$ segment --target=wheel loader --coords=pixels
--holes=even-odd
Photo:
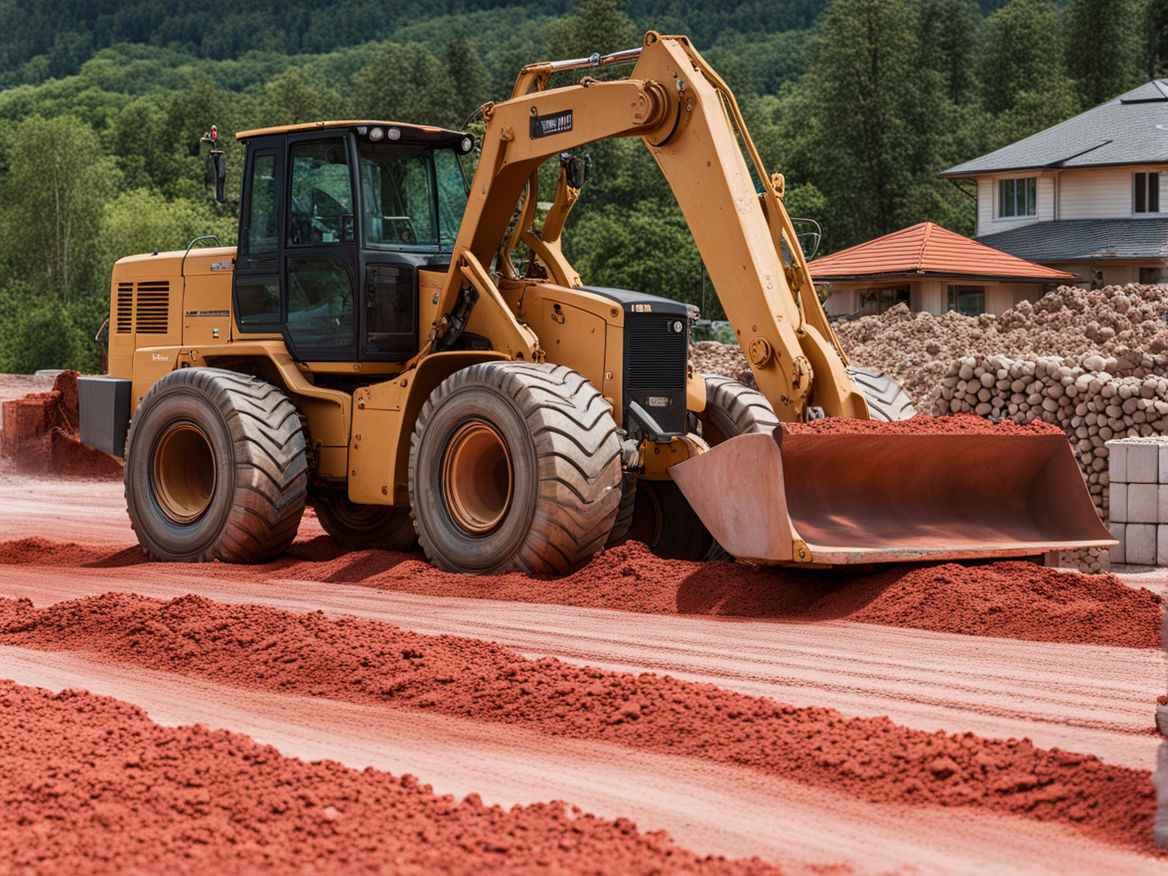
[[[685,38],[649,32],[636,50],[524,67],[509,100],[484,105],[481,153],[468,186],[459,160],[477,146],[471,134],[418,124],[371,120],[319,122],[237,133],[246,146],[237,247],[209,246],[122,258],[112,272],[107,376],[80,380],[82,441],[124,458],[128,513],[145,552],[159,560],[260,562],[287,549],[310,502],[326,532],[352,545],[402,550],[417,542],[438,568],[465,573],[565,573],[624,537],[640,538],[662,556],[696,559],[713,556],[807,567],[928,559],[1017,556],[1110,543],[1062,436],[793,435],[782,424],[826,417],[868,418],[905,405],[881,375],[851,368],[822,310],[783,199],[784,178],[766,173],[731,92]],[[591,142],[612,137],[639,137],[670,183],[759,388],[695,373],[687,361],[693,306],[633,291],[585,285],[562,251],[563,226],[589,171],[586,160],[571,153]],[[633,63],[629,77],[549,87],[553,73]],[[559,160],[559,182],[545,217],[539,209],[539,167]],[[212,148],[219,197],[223,189],[222,151]]]

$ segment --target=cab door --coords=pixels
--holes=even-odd
[[[283,285],[282,318],[284,338],[293,356],[300,361],[355,361],[357,357],[357,278],[358,256],[355,221],[355,184],[349,136],[341,132],[329,135],[315,134],[289,136],[287,150],[288,179],[282,252]]]

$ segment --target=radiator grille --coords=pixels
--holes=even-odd
[[[666,394],[685,391],[688,354],[688,328],[686,318],[674,315],[628,313],[626,317],[625,336],[625,373],[626,389],[633,392],[650,391]],[[680,332],[672,331],[672,325],[680,320],[685,328]]]
[[[168,319],[170,298],[169,293],[169,283],[165,281],[143,281],[138,283],[136,300],[135,321],[135,332],[142,334],[166,334],[168,330]]]
[[[116,293],[115,332],[129,334],[132,330],[133,294],[133,283],[124,282],[118,284]]]

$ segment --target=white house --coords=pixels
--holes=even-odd
[[[941,172],[943,178],[975,181],[977,207],[976,240],[1017,257],[1080,275],[1086,285],[1168,282],[1168,80],[1159,78],[1070,119],[1010,145]]]

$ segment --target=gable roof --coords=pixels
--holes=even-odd
[[[967,177],[988,173],[1037,169],[1150,164],[1168,162],[1168,78],[1149,82],[1074,117],[1002,148],[940,172],[939,177]]]
[[[808,268],[814,280],[833,280],[905,277],[976,277],[990,279],[1009,279],[1039,282],[1074,279],[1076,275],[1038,265],[972,240],[928,221],[808,262]]]
[[[1168,218],[1146,219],[1086,219],[1036,223],[978,238],[979,242],[999,248],[1019,257],[1044,262],[1131,259],[1168,259]]]

